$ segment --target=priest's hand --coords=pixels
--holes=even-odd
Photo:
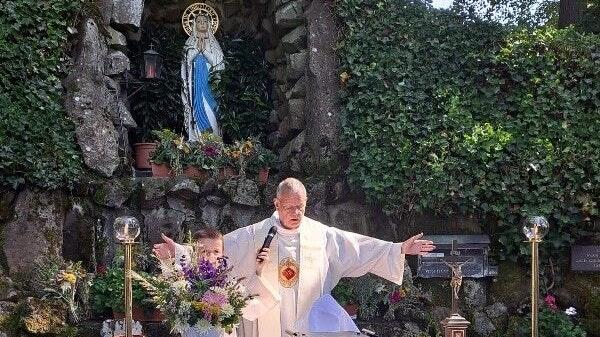
[[[175,256],[176,243],[172,239],[161,233],[161,236],[164,242],[162,243],[154,244],[153,248],[153,252],[159,259],[163,260],[176,257]]]
[[[256,274],[257,276],[261,276],[263,270],[265,265],[270,261],[269,256],[270,248],[263,248],[263,249],[259,251],[256,260]]]
[[[423,240],[419,239],[423,236],[423,232],[410,238],[403,242],[402,241],[401,251],[403,254],[412,255],[424,255],[432,251],[436,248],[433,244],[433,241],[427,240]]]

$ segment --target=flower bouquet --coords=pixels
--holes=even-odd
[[[162,265],[163,273],[159,276],[143,277],[133,272],[133,277],[141,283],[151,295],[153,300],[165,316],[165,320],[172,332],[184,334],[191,328],[201,333],[212,329],[231,333],[241,320],[242,310],[253,296],[247,295],[240,279],[234,279],[228,276],[229,270],[225,259],[220,259],[216,266],[203,259],[192,259],[199,262],[195,265],[191,265],[186,267]]]

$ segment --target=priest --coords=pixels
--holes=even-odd
[[[433,242],[419,239],[423,234],[416,235],[401,243],[393,243],[330,227],[304,216],[307,199],[306,189],[298,179],[288,178],[279,183],[274,204],[276,210],[271,217],[260,222],[234,231],[225,236],[225,253],[238,276],[250,275],[254,270],[256,255],[260,249],[271,227],[276,226],[277,232],[270,247],[270,260],[275,262],[266,265],[263,271],[263,277],[274,287],[279,287],[281,302],[254,322],[245,321],[237,335],[247,337],[271,337],[288,336],[286,331],[297,332],[306,332],[310,330],[308,316],[314,303],[324,295],[329,294],[342,277],[358,277],[368,273],[372,273],[400,285],[402,281],[406,254],[425,254],[435,249]]]
[[[278,186],[274,204],[276,210],[271,217],[262,221],[236,230],[225,235],[225,254],[229,259],[229,264],[233,266],[232,275],[238,277],[246,277],[255,273],[257,256],[271,228],[276,226],[277,233],[271,243],[269,253],[270,263],[264,266],[262,276],[271,287],[279,290],[280,302],[253,322],[245,320],[238,330],[238,336],[247,337],[279,337],[289,336],[289,332],[321,332],[311,331],[311,311],[315,302],[328,295],[342,277],[358,277],[371,272],[401,286],[406,254],[423,255],[435,249],[433,242],[421,239],[423,234],[418,234],[400,243],[389,242],[327,226],[319,222],[304,216],[307,199],[306,189],[300,181],[294,178],[286,178]]]

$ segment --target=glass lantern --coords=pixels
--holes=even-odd
[[[538,242],[542,240],[544,236],[548,233],[549,228],[549,224],[546,218],[542,216],[529,216],[524,222],[522,230],[525,235],[529,241],[536,241]]]
[[[138,221],[135,217],[129,216],[123,216],[117,218],[114,223],[115,235],[118,240],[124,242],[132,242],[139,236],[140,232],[140,226]]]
[[[162,67],[162,56],[157,52],[153,49],[153,45],[151,43],[150,49],[143,52],[143,60],[141,72],[141,77],[144,79],[155,79],[160,78]]]

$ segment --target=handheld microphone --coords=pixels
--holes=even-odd
[[[269,247],[271,243],[273,238],[277,232],[277,228],[276,226],[272,226],[269,231],[266,237],[260,250],[259,249],[259,253],[264,249]],[[261,258],[258,259],[262,262],[264,260]]]

